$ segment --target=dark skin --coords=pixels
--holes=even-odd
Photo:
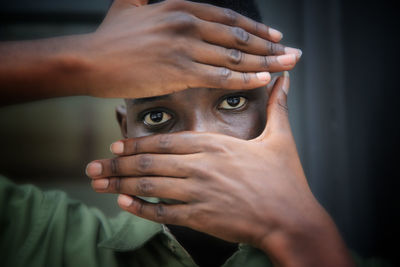
[[[256,137],[261,133],[265,120],[265,112],[262,110],[266,103],[266,96],[264,87],[248,91],[244,90],[229,90],[202,88],[193,88],[181,92],[165,96],[146,99],[130,99],[126,100],[127,108],[125,113],[120,108],[118,114],[123,134],[125,138],[133,138],[163,133],[170,133],[186,131],[207,132],[212,132],[219,133],[247,140]]]
[[[201,88],[194,88],[167,96],[141,99],[126,99],[126,107],[118,107],[117,116],[124,138],[132,138],[164,133],[171,133],[184,131],[211,132],[219,133],[247,140],[254,138],[262,132],[265,121],[265,114],[264,109],[267,99],[264,87],[252,90],[228,90]],[[169,228],[172,232],[200,266],[220,266],[232,255],[237,248],[235,244],[226,242],[187,228],[169,225]]]
[[[92,185],[97,192],[122,193],[118,201],[121,208],[138,216],[161,223],[185,226],[227,241],[247,243],[265,252],[276,266],[355,266],[333,221],[312,194],[303,171],[290,127],[287,110],[287,95],[289,88],[289,76],[278,78],[274,84],[267,105],[264,106],[265,96],[257,105],[250,100],[246,116],[241,116],[241,112],[221,115],[213,109],[215,102],[198,99],[207,89],[198,89],[197,98],[187,96],[180,99],[191,104],[182,103],[185,109],[184,123],[175,123],[177,131],[193,130],[155,135],[139,125],[136,134],[151,135],[143,137],[134,137],[114,143],[111,148],[118,157],[113,159],[97,160],[88,165],[87,172],[93,180]],[[134,196],[148,196],[178,200],[178,203],[168,204],[164,203],[156,204],[148,203]],[[125,124],[128,133],[133,130],[129,114]],[[265,107],[267,107],[267,122],[263,130],[264,121]],[[197,103],[201,112],[197,112],[197,105],[192,104],[188,99]]]
[[[281,33],[230,10],[209,5],[179,0],[170,0],[152,5],[145,5],[148,1],[130,0],[115,0],[103,22],[94,33],[25,41],[0,42],[0,106],[20,102],[55,97],[78,95],[117,98],[135,98],[162,95],[194,87],[200,87],[234,89],[251,89],[266,85],[270,80],[269,72],[276,72],[292,69],[300,57],[302,51],[278,43],[282,37]]]

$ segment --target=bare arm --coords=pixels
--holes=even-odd
[[[91,62],[85,58],[83,52],[88,43],[89,35],[81,35],[79,36],[73,36],[53,38],[32,41],[10,42],[6,42],[0,43],[0,97],[1,105],[46,98],[75,95],[85,95],[89,94],[87,80],[88,75],[92,69]]]
[[[93,179],[92,184],[96,192],[121,193],[118,201],[121,208],[138,216],[162,223],[182,225],[233,242],[247,243],[264,251],[271,259],[275,266],[303,266],[307,267],[320,266],[338,266],[349,267],[354,265],[346,246],[330,216],[318,202],[312,193],[305,177],[290,127],[287,110],[287,95],[289,88],[289,77],[285,76],[278,79],[273,88],[267,108],[267,123],[264,132],[257,138],[249,141],[219,134],[186,132],[156,135],[119,141],[112,145],[112,152],[121,157],[95,161],[88,165],[87,173]],[[154,204],[148,203],[133,196],[148,196],[179,200],[178,204]]]
[[[269,72],[276,72],[290,69],[294,67],[301,54],[300,50],[289,48],[277,43],[282,38],[279,32],[229,10],[204,4],[175,0],[166,1],[158,4],[137,7],[137,0],[115,0],[104,21],[94,33],[30,41],[0,43],[0,97],[2,105],[18,102],[44,98],[75,95],[88,95],[100,97],[143,97],[166,94],[192,87],[224,88],[231,89],[246,88],[251,89],[267,84],[270,79]]]

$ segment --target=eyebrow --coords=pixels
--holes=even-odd
[[[144,98],[128,99],[126,100],[131,104],[140,104],[152,102],[156,101],[165,100],[171,98],[171,95],[163,95],[159,96],[149,97]]]

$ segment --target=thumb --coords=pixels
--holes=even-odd
[[[273,86],[271,94],[270,94],[267,106],[267,121],[266,126],[263,132],[257,139],[262,140],[274,133],[290,133],[291,135],[291,130],[289,121],[288,116],[287,95],[289,91],[289,87],[290,83],[289,72],[285,71],[282,76],[280,76]]]

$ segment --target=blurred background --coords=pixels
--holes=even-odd
[[[303,49],[303,59],[291,73],[292,84],[289,101],[290,117],[302,162],[314,194],[334,218],[349,247],[364,257],[381,257],[398,264],[395,258],[399,247],[400,230],[398,189],[399,133],[398,115],[399,89],[397,81],[398,42],[396,36],[399,25],[394,1],[294,0],[256,0],[266,24],[284,32],[283,44]],[[122,99],[109,100],[84,97],[60,98],[0,108],[0,140],[3,145],[0,163],[0,173],[19,183],[33,183],[44,189],[60,189],[90,205],[99,207],[111,217],[119,212],[115,196],[95,194],[92,190],[84,172],[86,164],[93,159],[110,157],[109,145],[121,137],[114,110],[116,106],[122,104]],[[96,30],[110,4],[110,0],[18,0],[10,1],[0,0],[0,40],[34,39],[46,37],[90,32]]]

